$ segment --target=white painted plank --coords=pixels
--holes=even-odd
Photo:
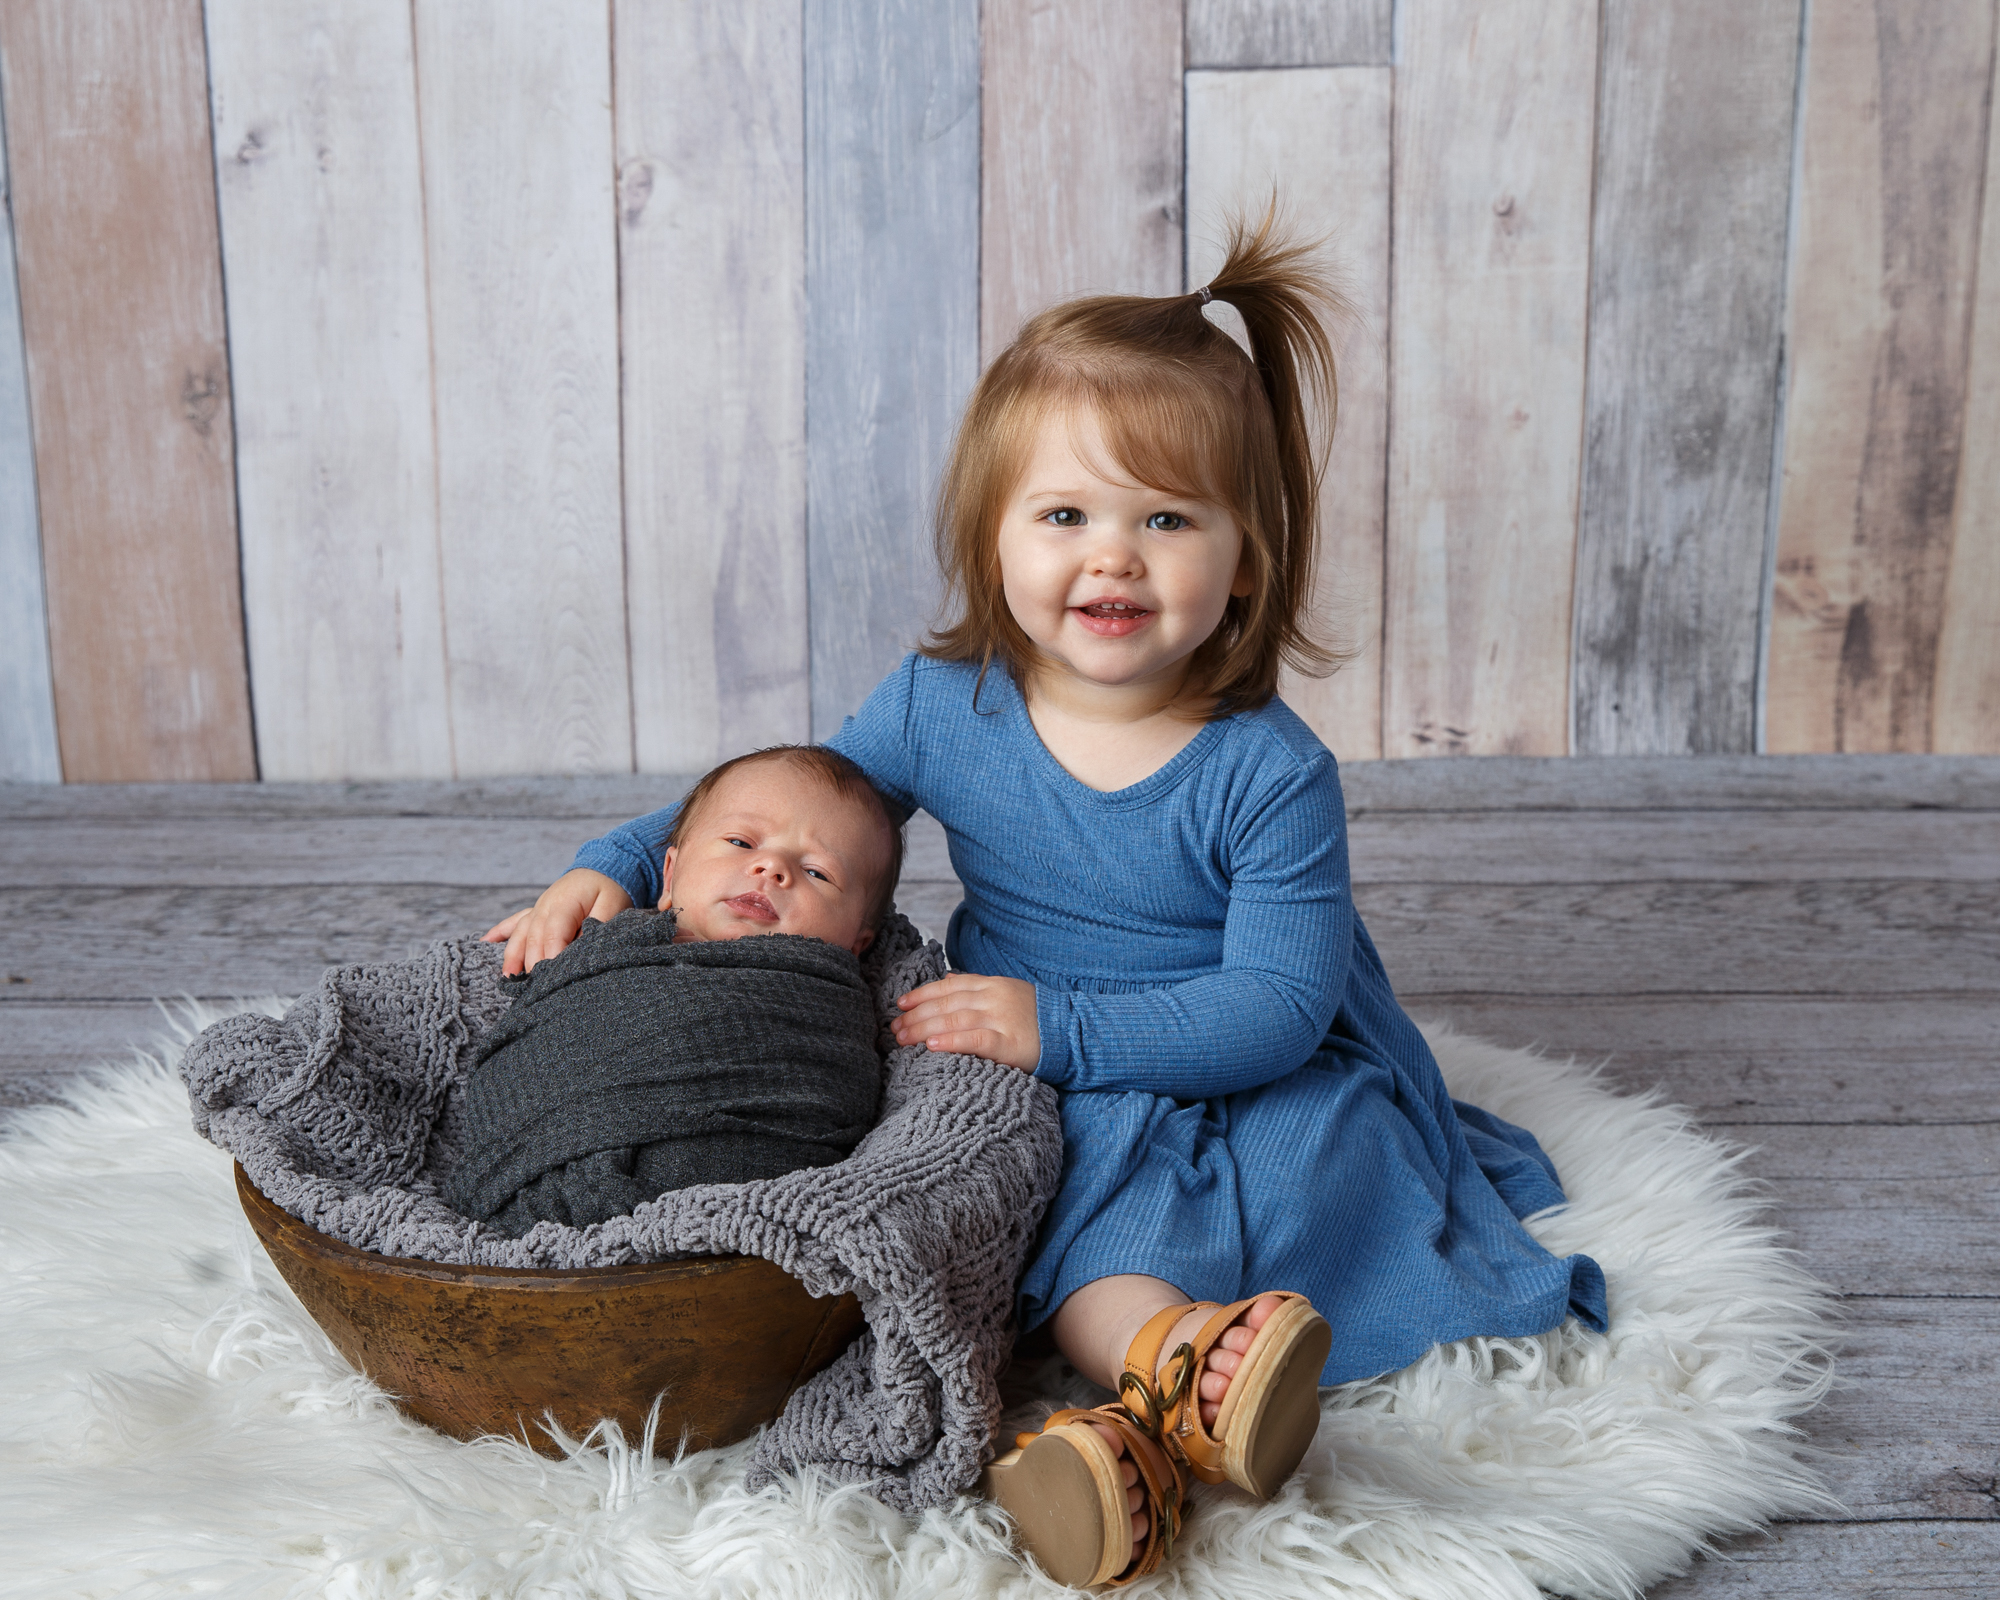
[[[1257,215],[1274,189],[1297,228],[1331,237],[1325,259],[1358,312],[1356,321],[1336,331],[1339,378],[1338,422],[1323,484],[1319,534],[1320,584],[1314,607],[1322,636],[1357,655],[1328,680],[1285,674],[1280,695],[1344,761],[1381,755],[1381,657],[1383,530],[1388,408],[1386,345],[1389,304],[1391,71],[1386,68],[1187,73],[1188,285],[1199,286],[1219,267],[1227,219],[1233,214]],[[1220,307],[1217,318],[1240,332],[1240,318]]]
[[[462,775],[630,771],[632,756],[620,490],[616,235],[608,9],[600,0],[497,0],[481,7],[417,0],[414,15],[429,254],[444,607],[456,772]]]
[[[636,761],[640,772],[698,771],[746,749],[809,738],[805,514],[803,54],[801,0],[754,0],[719,8],[617,0],[614,17],[627,578]]]
[[[1395,99],[1395,212],[1390,361],[1395,380],[1391,403],[1383,747],[1386,755],[1561,754],[1568,749],[1571,608],[1583,396],[1598,6],[1585,0],[1432,0],[1403,14]]]
[[[2000,115],[1989,115],[1976,292],[1973,304],[1964,423],[1950,557],[1938,643],[1937,687],[1934,696],[1932,750],[1953,753],[2000,753],[2000,447],[2000,256]]]
[[[978,0],[807,0],[805,11],[807,194],[807,365],[808,553],[814,738],[829,737],[919,638],[932,615],[937,588],[929,525],[935,489],[963,403],[978,373],[980,74]]]
[[[1779,363],[1800,0],[1743,7],[1738,0],[1613,0],[1604,7],[1593,226],[1587,414],[1575,606],[1574,749],[1591,754],[1747,752],[1756,748],[1756,684]]]
[[[5,204],[5,137],[0,136],[0,277],[0,780],[56,784],[62,777],[57,742],[31,432],[10,207]]]
[[[277,8],[256,0],[209,0],[206,23],[238,442],[237,472],[247,629],[261,772],[271,780],[448,776],[453,772],[441,604],[422,183],[409,6],[401,0],[307,0]]]
[[[1187,0],[1186,42],[1189,67],[1244,68],[1389,65],[1392,51],[1392,0]]]
[[[985,0],[982,15],[980,314],[982,360],[992,361],[1029,317],[1058,302],[1083,294],[1172,295],[1182,293],[1182,40],[1180,0]]]

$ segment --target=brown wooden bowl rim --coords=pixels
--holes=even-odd
[[[635,1286],[634,1281],[661,1282],[733,1271],[752,1261],[777,1272],[784,1270],[760,1258],[738,1254],[691,1257],[678,1260],[582,1268],[518,1268],[446,1263],[385,1255],[357,1248],[327,1235],[281,1208],[258,1189],[240,1163],[234,1164],[235,1185],[243,1210],[260,1238],[282,1237],[288,1250],[298,1256],[314,1258],[324,1265],[382,1275],[403,1276],[450,1284],[546,1294],[587,1293]]]

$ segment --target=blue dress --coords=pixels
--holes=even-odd
[[[1330,1385],[1402,1367],[1442,1340],[1542,1333],[1572,1315],[1601,1330],[1606,1318],[1603,1274],[1588,1256],[1552,1257],[1518,1220],[1564,1200],[1554,1168],[1530,1134],[1449,1097],[1430,1049],[1401,1009],[1350,896],[1343,803],[1333,756],[1282,701],[1210,722],[1167,765],[1133,786],[1107,794],[1080,784],[1044,748],[1009,674],[909,656],[832,741],[900,808],[928,810],[944,827],[965,898],[950,922],[946,947],[953,968],[1035,983],[1042,1054],[1035,1073],[1058,1088],[1065,1144],[1063,1179],[1019,1291],[1022,1330],[1044,1321],[1075,1288],[1110,1273],[1149,1273],[1194,1298],[1227,1302],[1272,1288],[1301,1291],[1331,1323],[1335,1339],[1321,1380]],[[669,807],[584,846],[574,864],[607,873],[643,905],[657,901]]]

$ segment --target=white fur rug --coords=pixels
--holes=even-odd
[[[404,1420],[376,1388],[349,1370],[281,1283],[239,1214],[226,1157],[193,1136],[166,1040],[159,1053],[75,1087],[69,1104],[20,1111],[0,1137],[0,1587],[7,1596],[456,1597],[949,1596],[1065,1594],[1009,1555],[1003,1520],[976,1500],[908,1521],[859,1492],[807,1480],[751,1497],[739,1485],[749,1445],[678,1458],[671,1444],[595,1437],[556,1463],[500,1439],[460,1445]],[[1574,1200],[1533,1227],[1553,1251],[1590,1251],[1609,1276],[1612,1331],[1446,1346],[1394,1378],[1328,1393],[1318,1441],[1280,1498],[1262,1507],[1228,1488],[1202,1492],[1175,1562],[1135,1593],[1487,1600],[1555,1592],[1625,1597],[1682,1568],[1705,1542],[1828,1503],[1788,1424],[1828,1387],[1824,1296],[1768,1229],[1732,1155],[1655,1101],[1613,1095],[1584,1069],[1432,1031],[1453,1091],[1537,1132]],[[1051,1361],[1013,1419],[1023,1426],[1085,1385]]]

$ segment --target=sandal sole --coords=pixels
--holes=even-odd
[[[1130,1511],[1118,1459],[1093,1428],[1067,1425],[1041,1435],[1023,1449],[1009,1453],[986,1469],[985,1492],[1013,1519],[1018,1545],[1055,1581],[1076,1589],[1108,1582],[1131,1564],[1132,1555]]]
[[[1222,1467],[1228,1479],[1262,1500],[1272,1497],[1296,1468],[1313,1439],[1319,1424],[1318,1379],[1331,1348],[1331,1327],[1305,1300],[1285,1300],[1260,1331],[1259,1337],[1233,1379],[1214,1428],[1222,1448]]]

